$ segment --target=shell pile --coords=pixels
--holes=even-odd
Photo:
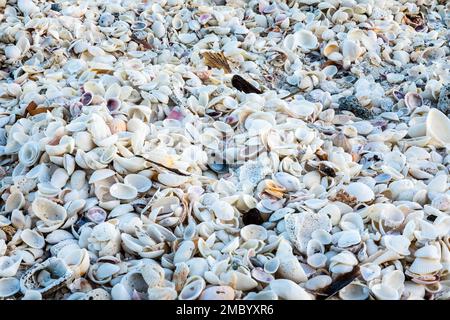
[[[291,1],[245,0],[78,1],[0,0],[0,299],[131,299],[135,300],[158,299],[344,299],[450,299],[450,123],[449,2],[440,0],[302,0]]]

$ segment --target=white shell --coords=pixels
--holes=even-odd
[[[142,175],[138,174],[128,174],[124,179],[124,183],[132,186],[136,188],[136,190],[140,193],[148,191],[152,186],[152,183],[150,179]]]
[[[234,210],[232,206],[227,202],[219,200],[212,204],[210,208],[217,218],[221,220],[229,220],[233,219],[234,215]]]
[[[435,108],[431,108],[429,112],[427,117],[426,124],[426,135],[432,139],[428,142],[439,147],[444,147],[450,143],[450,119],[444,114],[440,111]]]
[[[301,287],[294,282],[290,280],[286,279],[275,279],[269,283],[269,287],[280,299],[285,300],[313,300],[312,296],[308,293]]]
[[[15,278],[11,277],[5,277],[0,279],[0,298],[5,298],[13,295],[19,291],[20,287],[19,280]]]
[[[375,195],[373,191],[370,187],[363,183],[359,182],[356,182],[349,184],[345,189],[348,194],[352,196],[356,197],[357,201],[360,202],[368,202],[373,200],[375,196]]]
[[[40,249],[41,249],[45,246],[45,242],[44,237],[34,230],[26,229],[25,230],[24,229],[20,235],[20,236],[23,242],[24,242],[29,246],[33,248]]]
[[[122,183],[116,183],[111,186],[110,190],[110,194],[114,197],[121,200],[131,200],[137,197],[138,192],[136,188],[133,186]]]
[[[264,227],[257,225],[252,224],[246,226],[241,229],[240,234],[244,241],[251,240],[249,239],[254,239],[263,241],[267,239],[267,231]]]

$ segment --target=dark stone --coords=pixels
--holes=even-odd
[[[253,224],[260,225],[264,222],[263,217],[262,217],[260,212],[255,208],[247,212],[242,215],[242,219],[244,224],[246,225]]]
[[[58,3],[54,3],[52,4],[51,5],[51,10],[59,12],[62,9],[60,4]]]
[[[339,110],[352,112],[355,116],[364,119],[369,119],[373,117],[373,115],[372,111],[368,110],[368,109],[361,106],[358,100],[355,96],[351,95],[352,96],[343,97],[338,100],[339,104]]]

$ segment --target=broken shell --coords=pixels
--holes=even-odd
[[[73,273],[67,266],[63,260],[52,256],[41,264],[36,264],[23,275],[20,280],[20,290],[24,293],[29,290],[35,290],[44,295],[49,294],[57,290],[66,284],[73,277]]]

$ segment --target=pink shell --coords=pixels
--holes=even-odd
[[[97,223],[98,224],[104,222],[106,219],[107,214],[105,210],[99,207],[94,207],[89,209],[86,215],[87,218],[93,222]]]

